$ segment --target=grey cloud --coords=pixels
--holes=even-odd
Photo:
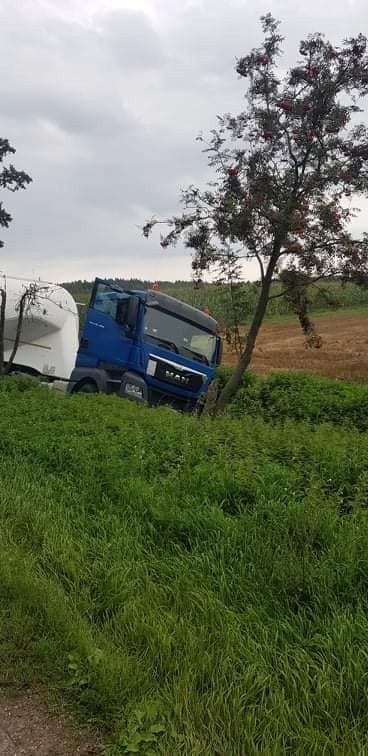
[[[147,0],[147,9],[158,9],[155,22],[142,12],[126,9],[122,0],[116,12],[117,0],[93,0],[98,15],[87,15],[90,4],[80,0],[61,4],[34,2],[2,0],[0,7],[0,73],[3,134],[18,148],[14,163],[30,173],[34,180],[29,190],[2,198],[14,216],[14,222],[3,236],[7,244],[1,252],[0,267],[24,274],[30,273],[60,280],[76,277],[91,277],[96,274],[175,278],[190,275],[190,257],[181,249],[162,252],[157,234],[148,242],[142,238],[139,226],[153,214],[168,216],[178,210],[179,188],[191,182],[202,183],[207,175],[206,160],[194,138],[200,130],[206,132],[215,125],[216,113],[241,110],[245,85],[234,73],[235,58],[260,42],[259,14],[269,9],[283,21],[288,61],[294,58],[299,38],[319,28],[335,40],[364,29],[365,9],[361,0],[346,5],[346,0],[328,0],[325,7],[317,0],[305,4],[299,0],[248,0],[192,0]],[[52,6],[64,7],[64,18],[57,17]],[[366,207],[358,220],[362,228],[367,215]]]
[[[281,23],[281,31],[285,36],[284,48],[285,52],[284,59],[287,65],[295,59],[300,39],[305,38],[309,33],[320,32],[324,33],[334,41],[340,41],[346,36],[351,36],[365,31],[367,20],[367,6],[365,0],[327,0],[323,3],[318,0],[254,0],[204,0],[187,5],[179,0],[174,0],[176,12],[172,14],[166,28],[166,43],[170,48],[172,55],[177,57],[181,64],[180,68],[181,74],[190,67],[196,70],[196,77],[207,76],[230,79],[235,66],[236,59],[247,53],[251,47],[257,46],[261,40],[260,16],[270,11]]]
[[[116,10],[101,17],[98,26],[102,41],[108,48],[118,63],[124,70],[135,69],[145,69],[155,67],[163,64],[165,58],[159,37],[148,18],[141,11],[125,10]]]
[[[97,135],[107,138],[119,130],[129,131],[133,129],[136,122],[133,116],[118,101],[114,103],[109,95],[103,96],[97,101],[93,102],[82,92],[70,92],[68,97],[63,94],[58,95],[54,92],[31,91],[24,93],[19,91],[5,93],[2,97],[2,105],[8,116],[16,120],[44,121],[54,123],[62,129],[73,134],[84,134],[88,139]]]
[[[120,77],[120,86],[116,87],[116,72],[110,58],[108,46],[101,44],[100,34],[94,26],[84,27],[80,24],[67,22],[33,15],[28,27],[23,14],[17,8],[8,6],[8,14],[2,16],[4,24],[0,33],[3,53],[0,68],[2,83],[2,109],[8,117],[25,120],[40,119],[53,122],[67,131],[78,133],[84,132],[87,138],[99,133],[109,137],[111,133],[131,128],[135,119],[123,102],[124,84],[124,73]],[[12,55],[15,44],[17,52],[16,56]]]

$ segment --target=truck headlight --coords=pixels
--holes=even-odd
[[[140,399],[142,400],[144,399],[142,387],[136,384],[129,382],[127,382],[124,386],[124,393],[136,399]]]

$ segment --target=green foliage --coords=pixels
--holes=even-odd
[[[154,756],[159,745],[159,739],[165,731],[165,726],[160,714],[159,708],[150,702],[145,702],[142,708],[135,708],[128,720],[127,727],[118,740],[118,742],[106,751],[106,756],[120,756],[120,754],[138,754],[141,756]]]
[[[10,379],[0,381],[0,679],[2,685],[46,684],[78,712],[104,729],[111,754],[228,754],[363,753],[367,750],[368,540],[368,435],[355,412],[345,427],[343,410],[328,426],[320,406],[330,391],[330,414],[339,402],[349,410],[362,387],[334,383],[275,376],[263,382],[251,375],[244,389],[259,406],[245,417],[202,422],[164,409],[146,409],[113,397],[77,395],[63,399],[42,388]],[[300,404],[302,421],[294,419]]]
[[[314,377],[300,373],[276,373],[264,378],[257,377],[253,374],[245,374],[240,391],[229,409],[229,413],[234,417],[245,415],[259,415],[268,421],[288,420],[307,421],[314,423],[331,423],[354,428],[360,431],[368,431],[368,386],[336,380]],[[219,374],[223,385],[225,376],[230,374],[230,370],[222,369]]]
[[[102,652],[97,648],[85,658],[81,657],[78,653],[72,653],[68,654],[68,658],[67,671],[70,677],[70,686],[75,688],[81,691],[85,688],[93,685],[93,679],[96,668],[102,659]]]

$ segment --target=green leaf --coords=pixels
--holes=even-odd
[[[162,724],[158,723],[150,726],[150,732],[154,733],[155,734],[159,734],[165,731],[165,726]]]

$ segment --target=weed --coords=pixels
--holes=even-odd
[[[120,735],[116,743],[106,750],[106,756],[119,756],[122,754],[139,754],[139,756],[154,756],[158,751],[159,741],[165,731],[165,725],[159,709],[156,705],[150,702],[144,702],[142,708],[134,708],[128,719],[126,727]]]

